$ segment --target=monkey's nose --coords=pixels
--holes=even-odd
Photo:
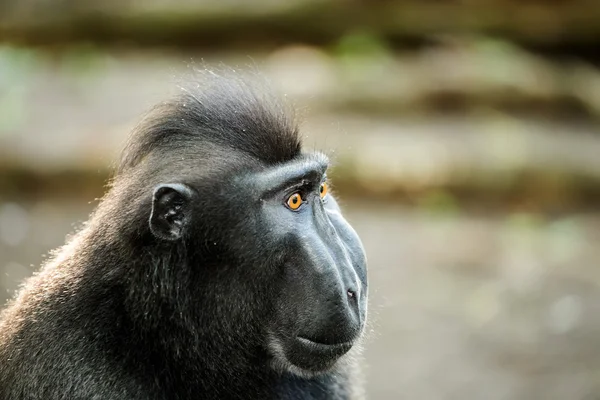
[[[352,286],[346,290],[347,303],[351,313],[352,313],[354,318],[355,318],[360,322],[360,298],[361,294],[359,288]]]
[[[358,319],[360,315],[360,299],[362,294],[361,289],[359,285],[358,278],[354,270],[351,266],[348,266],[342,270],[343,274],[343,278],[342,280],[345,287],[345,295],[348,306]]]

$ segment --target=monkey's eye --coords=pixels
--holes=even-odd
[[[320,190],[319,188],[320,193],[320,197],[323,199],[327,195],[328,191],[328,186],[326,182],[323,182],[320,186]]]
[[[287,202],[287,206],[292,210],[297,210],[303,203],[303,201],[300,194],[298,193],[294,193],[288,198]]]

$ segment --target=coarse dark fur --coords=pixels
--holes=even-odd
[[[356,354],[366,315],[366,271],[362,249],[351,231],[335,221],[342,220],[334,200],[312,212],[329,207],[333,225],[314,213],[314,219],[305,219],[306,233],[293,235],[298,218],[312,218],[308,206],[303,213],[293,213],[281,202],[255,198],[254,182],[286,165],[325,165],[324,155],[303,153],[295,122],[279,99],[235,77],[203,73],[196,86],[183,90],[181,96],[157,106],[132,133],[108,192],[83,228],[32,277],[0,317],[0,400],[132,399],[131,400],[188,400],[188,399],[353,399],[362,397]],[[347,355],[341,352],[315,361],[286,342],[301,331],[319,332],[325,344],[344,340],[354,345]],[[358,288],[340,269],[342,264],[358,279]],[[296,367],[281,354],[289,354],[307,367]],[[309,270],[314,257],[316,269],[310,276],[301,271],[302,265]],[[347,325],[343,338],[331,332]],[[335,241],[338,250],[331,250],[325,237]],[[319,293],[335,293],[320,303]],[[175,222],[167,216],[179,216],[182,207],[186,212]],[[316,243],[316,253],[303,243]],[[330,265],[333,274],[318,265]],[[330,320],[339,324],[324,326]],[[330,314],[324,307],[335,307]]]

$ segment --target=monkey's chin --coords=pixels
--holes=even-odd
[[[271,337],[269,346],[273,354],[273,367],[282,372],[290,372],[301,377],[310,378],[327,372],[333,369],[341,358],[352,348],[354,342],[347,342],[335,344],[326,344],[318,343],[306,338],[299,336],[291,340],[284,342],[278,339]]]

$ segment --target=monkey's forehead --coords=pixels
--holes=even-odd
[[[323,153],[315,152],[302,154],[292,160],[268,166],[257,171],[253,171],[242,175],[240,179],[254,187],[257,190],[263,192],[274,191],[302,182],[320,183],[324,178],[329,164],[329,160]]]
[[[296,175],[311,174],[315,174],[319,176],[324,176],[329,166],[329,159],[325,154],[318,152],[306,152],[301,154],[297,157],[289,161],[269,166],[266,171],[261,174],[268,178],[270,174],[288,175],[292,176]]]

